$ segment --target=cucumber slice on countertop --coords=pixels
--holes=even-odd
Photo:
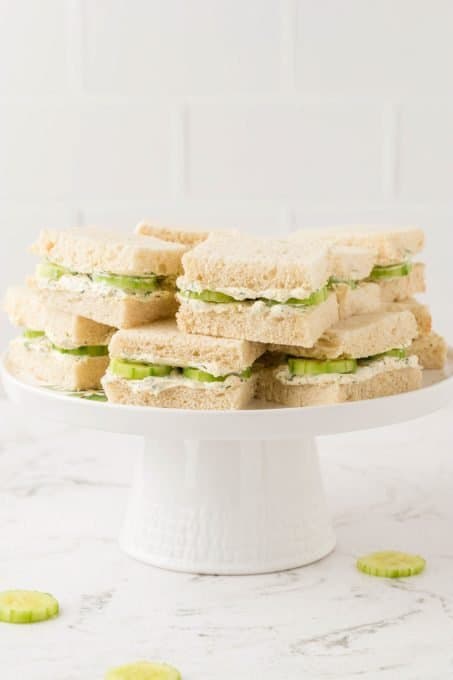
[[[43,331],[29,329],[25,329],[23,332],[23,337],[27,338],[28,339],[34,339],[42,337],[45,335],[45,332]]]
[[[147,364],[138,362],[134,362],[118,358],[114,358],[110,360],[109,370],[113,374],[126,379],[132,379],[137,380],[149,377],[164,377],[169,375],[173,369],[171,366],[155,364]]]
[[[56,616],[59,612],[59,605],[57,600],[50,594],[36,591],[22,590],[13,590],[0,593],[0,621],[11,623],[32,623],[47,620]]]
[[[54,263],[48,262],[41,262],[37,267],[37,275],[40,277],[49,279],[54,280],[58,280],[61,276],[72,273],[69,270],[61,266]]]
[[[155,291],[159,286],[159,278],[155,275],[140,277],[127,276],[111,274],[92,274],[93,282],[104,283],[110,286],[135,293],[139,292],[144,293],[149,293]]]
[[[67,354],[77,356],[84,356],[95,357],[104,356],[108,354],[108,346],[82,346],[78,348],[71,349],[67,349],[52,345],[53,349],[63,354]]]
[[[183,376],[189,379],[198,381],[203,382],[223,382],[226,378],[226,376],[215,376],[207,372],[201,370],[197,368],[189,367],[184,367],[182,370]]]
[[[381,266],[377,265],[373,267],[369,277],[372,280],[377,280],[407,276],[412,270],[412,263],[407,262],[386,266]]]
[[[358,559],[356,565],[359,570],[367,574],[380,577],[395,578],[411,576],[421,573],[424,569],[426,564],[425,560],[421,556],[394,551],[383,551],[369,554]]]
[[[175,668],[167,664],[161,663],[156,663],[144,661],[125,665],[109,671],[105,676],[105,680],[182,680],[179,671]]]
[[[216,303],[225,303],[238,302],[234,298],[226,294],[220,292],[208,290],[204,290],[199,292],[191,291],[178,291],[183,295],[191,299],[200,300],[205,302]]]
[[[296,376],[313,375],[317,375],[329,373],[354,373],[357,368],[357,361],[354,359],[342,359],[322,360],[303,358],[288,358],[288,367],[291,374]]]

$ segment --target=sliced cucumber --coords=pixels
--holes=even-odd
[[[375,576],[393,578],[405,577],[415,575],[420,573],[424,570],[426,563],[422,557],[395,551],[383,551],[369,554],[358,559],[356,565],[358,569],[364,573]]]
[[[57,600],[50,594],[36,591],[20,590],[13,590],[0,593],[0,621],[11,623],[32,623],[47,620],[55,616],[59,613],[59,605]]]
[[[105,676],[105,680],[181,680],[181,675],[177,669],[167,664],[142,661],[136,663],[125,665],[109,671]]]
[[[28,339],[34,339],[42,337],[45,335],[45,332],[43,331],[29,329],[25,329],[23,332],[23,337],[27,338]]]
[[[343,284],[347,285],[351,288],[353,289],[357,288],[358,284],[358,281],[352,280],[342,279],[332,276],[329,280],[328,284],[328,288],[331,289],[336,285],[339,284]]]
[[[354,373],[357,368],[357,361],[354,359],[342,359],[322,360],[303,358],[288,358],[288,364],[289,370],[292,375],[317,375],[329,373],[339,373],[343,374],[348,373]]]
[[[402,348],[395,348],[379,354],[364,358],[358,360],[359,364],[366,364],[371,362],[380,360],[386,357],[392,357],[400,359],[403,359],[407,357],[407,353],[406,349]]]
[[[108,354],[108,346],[82,346],[77,348],[71,349],[62,348],[57,346],[53,344],[52,347],[55,350],[63,354],[67,354],[77,356],[86,356],[95,357],[104,356]]]
[[[54,263],[48,262],[43,262],[37,265],[37,274],[39,277],[46,278],[52,280],[57,280],[64,275],[71,274],[69,270],[61,266]]]
[[[372,280],[377,280],[407,276],[412,270],[412,263],[408,262],[405,262],[393,265],[385,266],[376,265],[372,270],[369,278]]]
[[[155,291],[159,286],[159,280],[156,275],[152,275],[144,277],[138,277],[108,274],[93,274],[92,278],[94,282],[103,283],[110,286],[134,293],[140,292],[143,293],[149,293]]]
[[[314,292],[308,297],[303,299],[291,298],[287,300],[284,304],[292,305],[297,306],[312,306],[317,305],[325,301],[328,297],[329,291],[327,286],[324,287]]]
[[[234,298],[230,296],[220,292],[208,290],[204,290],[199,292],[191,291],[180,291],[181,294],[190,299],[200,300],[205,302],[216,303],[225,303],[238,302]]]
[[[140,363],[118,358],[114,358],[110,360],[109,370],[113,374],[126,379],[140,380],[149,377],[164,377],[169,375],[173,369],[171,366],[155,364]]]
[[[239,377],[241,377],[243,379],[247,379],[251,377],[252,375],[252,367],[251,367],[244,369],[240,374],[239,372]]]
[[[183,376],[189,379],[198,381],[203,382],[223,382],[227,376],[215,376],[207,372],[201,370],[197,368],[188,367],[184,367],[182,370]]]

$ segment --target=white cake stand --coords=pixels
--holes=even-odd
[[[82,427],[144,436],[144,448],[137,470],[120,542],[124,551],[135,558],[156,566],[188,572],[223,574],[245,574],[270,572],[302,566],[324,557],[334,548],[335,538],[327,511],[315,441],[316,435],[328,435],[389,425],[423,416],[444,406],[453,398],[453,355],[451,351],[446,371],[425,371],[425,386],[419,391],[379,399],[331,406],[303,408],[280,408],[256,403],[244,411],[197,411],[126,406],[83,400],[19,381],[2,366],[3,382],[8,395],[24,412]]]

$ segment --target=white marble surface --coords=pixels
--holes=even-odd
[[[50,591],[59,598],[63,611],[57,620],[31,626],[0,625],[0,680],[101,680],[107,667],[142,658],[166,660],[181,669],[184,680],[289,680],[315,679],[446,680],[453,677],[453,408],[406,425],[324,439],[320,443],[322,466],[338,539],[337,551],[321,562],[299,570],[262,576],[236,577],[193,576],[162,571],[135,562],[120,553],[116,541],[140,439],[97,432],[77,431],[35,419],[0,399],[0,588],[33,588]],[[419,577],[394,581],[368,577],[355,571],[354,558],[361,553],[389,547],[421,553],[428,561],[427,571]]]

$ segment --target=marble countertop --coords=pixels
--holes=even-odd
[[[131,560],[120,552],[116,541],[127,497],[134,459],[142,444],[139,438],[69,428],[33,419],[5,401],[0,399],[0,589],[29,588],[52,592],[60,601],[62,612],[57,620],[31,626],[0,625],[0,676],[2,680],[102,680],[106,668],[140,659],[164,660],[180,668],[185,680],[291,680],[313,679],[444,680],[453,678],[453,409],[449,408],[409,424],[320,440],[321,462],[338,541],[337,549],[326,559],[302,569],[262,576],[226,577],[188,575],[159,570]],[[421,553],[429,562],[425,573],[412,579],[390,580],[369,577],[356,571],[353,560],[360,554],[388,547]]]

